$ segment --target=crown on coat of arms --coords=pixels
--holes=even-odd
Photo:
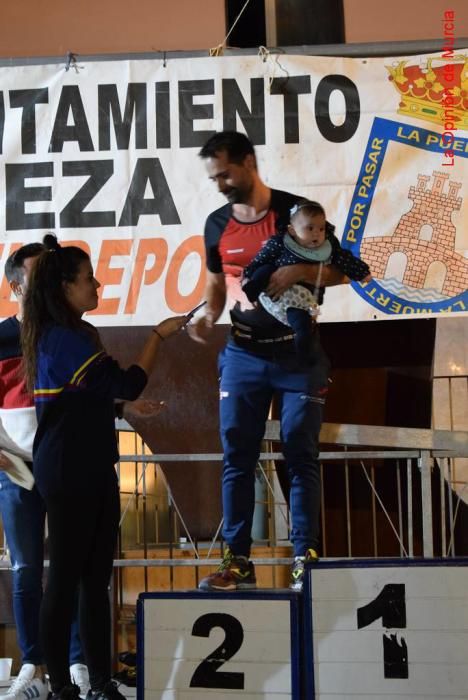
[[[406,59],[392,66],[386,66],[389,73],[389,79],[401,96],[398,113],[433,122],[447,128],[447,121],[453,122],[453,129],[461,129],[468,130],[468,55],[453,55],[449,58],[428,58],[424,65],[411,65]],[[432,66],[437,61],[442,65]]]

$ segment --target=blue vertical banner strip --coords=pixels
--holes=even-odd
[[[363,236],[375,189],[380,173],[388,143],[388,135],[392,130],[393,122],[376,118],[373,123],[360,171],[354,192],[351,205],[346,222],[342,240],[343,247],[358,255],[361,241]]]

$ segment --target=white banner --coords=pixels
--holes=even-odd
[[[62,242],[76,242],[89,250],[101,285],[99,309],[88,316],[96,325],[150,325],[169,314],[185,312],[202,299],[205,279],[203,235],[205,216],[226,201],[208,179],[197,151],[214,131],[228,129],[244,130],[256,145],[260,174],[269,185],[321,201],[343,245],[369,262],[374,280],[327,290],[321,321],[351,321],[468,312],[468,199],[467,195],[468,121],[468,50],[455,53],[448,50],[443,54],[399,58],[353,59],[282,55],[118,61],[84,62],[66,71],[62,64],[0,68],[0,205],[1,259],[0,317],[15,313],[16,307],[2,272],[7,256],[20,245],[39,240],[47,229],[54,232]]]

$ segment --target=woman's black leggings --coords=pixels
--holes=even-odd
[[[111,627],[109,587],[119,522],[120,504],[118,484],[114,467],[100,463],[90,470],[90,465],[86,465],[86,472],[100,475],[89,480],[76,478],[72,489],[68,488],[58,494],[45,496],[48,520],[50,565],[41,608],[40,626],[42,647],[50,678],[52,692],[57,693],[65,686],[70,684],[69,658],[70,633],[77,588],[79,592],[80,635],[85,659],[89,670],[91,687],[94,691],[100,689],[111,679]]]

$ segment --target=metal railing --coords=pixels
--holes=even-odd
[[[434,545],[441,556],[454,556],[457,516],[461,501],[452,482],[452,463],[455,458],[468,456],[468,431],[441,431],[375,426],[324,424],[320,436],[321,444],[335,447],[320,453],[322,476],[322,555],[326,557],[330,551],[329,538],[327,479],[328,472],[340,465],[343,473],[344,495],[339,517],[346,524],[346,556],[360,555],[353,541],[353,520],[352,485],[358,470],[368,487],[372,551],[369,556],[385,556],[380,547],[379,526],[383,519],[398,544],[400,556],[434,556]],[[260,543],[272,546],[287,543],[288,513],[274,474],[274,462],[283,459],[282,453],[274,450],[274,443],[279,440],[279,421],[269,421],[265,432],[265,450],[259,456],[259,471],[264,481],[265,498],[256,504],[267,509],[268,536]],[[218,527],[211,542],[200,545],[189,531],[162,471],[158,471],[167,491],[168,507],[179,525],[171,532],[170,541],[154,543],[172,548],[180,546],[180,534],[185,538],[184,548],[193,550],[193,558],[123,558],[115,561],[115,567],[155,567],[204,566],[216,563],[210,556],[216,544],[221,544]],[[149,465],[164,465],[171,462],[221,462],[222,454],[135,454],[121,455],[120,464],[127,462],[137,465],[135,489],[129,500],[143,494],[146,505],[150,496],[137,486],[142,483]],[[377,474],[394,474],[394,487],[379,489]],[[259,564],[271,565],[289,563],[289,558],[268,557],[255,560]],[[434,522],[433,497],[438,494],[437,523]],[[439,466],[439,481],[434,494],[435,466]],[[134,546],[148,552],[149,545],[146,541]],[[124,527],[130,501],[126,502],[122,526]],[[415,532],[421,532],[421,543],[415,546]],[[385,506],[390,494],[393,500],[392,507]]]

